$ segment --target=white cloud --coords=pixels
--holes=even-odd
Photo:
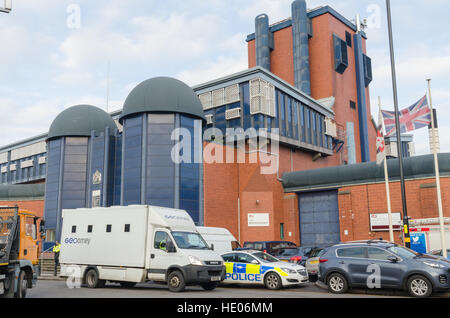
[[[221,56],[217,60],[213,62],[203,63],[199,65],[194,68],[185,70],[177,74],[177,78],[192,86],[203,83],[241,71],[246,70],[248,65],[247,58],[242,57],[232,58]]]

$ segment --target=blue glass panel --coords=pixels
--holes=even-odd
[[[292,117],[292,99],[286,96],[285,98],[285,102],[287,109],[287,131],[288,137],[292,138],[293,136]]]
[[[244,130],[250,128],[251,126],[250,106],[250,101],[249,86],[249,82],[245,82],[247,83],[241,84],[243,95],[243,106],[244,126]]]
[[[298,103],[296,102],[293,103],[293,107],[294,125],[294,133],[293,137],[298,140],[298,122],[299,124],[298,117]]]
[[[199,183],[201,182],[200,177],[200,165],[197,163],[182,163],[179,165],[180,189],[180,195],[179,199],[180,205],[180,209],[183,209],[187,211],[197,224],[199,220],[199,209],[200,211],[199,202]],[[191,148],[191,152],[193,155],[194,147],[194,143],[192,139]],[[188,120],[187,116],[184,120]],[[224,110],[226,109],[223,106],[222,108]],[[182,120],[181,123],[185,123]]]
[[[317,126],[316,113],[313,111],[311,111],[312,130],[312,143],[315,145],[317,145]]]
[[[281,123],[281,133],[280,131],[281,136],[285,136],[287,135],[286,126],[286,115],[285,100],[285,96],[280,91],[279,96],[279,104]]]
[[[139,116],[124,119],[124,135],[123,139],[125,150],[124,148],[125,153],[123,165],[123,169],[124,180],[122,180],[123,184],[123,205],[140,204],[141,185],[142,143],[142,115],[137,115]]]

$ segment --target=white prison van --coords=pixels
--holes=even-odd
[[[210,248],[197,230],[193,221],[187,212],[183,210],[144,205],[132,205],[130,206],[116,206],[105,208],[93,208],[67,209],[62,211],[63,222],[62,226],[60,260],[61,268],[61,276],[79,280],[90,288],[103,287],[106,281],[117,282],[124,286],[129,287],[141,282],[151,281],[167,283],[170,290],[176,292],[183,291],[186,285],[199,285],[208,290],[213,290],[225,277],[225,267],[221,256]]]
[[[231,233],[228,229],[224,228],[214,227],[203,227],[197,226],[198,231],[213,250],[217,252],[222,255],[222,254],[227,253],[232,251],[240,246],[237,240]]]

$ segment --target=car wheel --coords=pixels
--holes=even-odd
[[[209,283],[201,284],[201,287],[206,290],[209,291],[214,290],[218,285],[219,284],[215,282],[213,283]]]
[[[264,283],[267,288],[273,290],[277,290],[281,288],[282,286],[282,282],[281,278],[277,273],[271,272],[267,274],[264,279]]]
[[[15,297],[16,298],[26,298],[27,291],[28,287],[28,282],[25,271],[21,270],[19,274],[17,292],[16,290]]]
[[[185,288],[185,281],[183,276],[181,272],[179,271],[174,271],[170,273],[168,277],[168,287],[171,292],[182,292]]]
[[[100,288],[104,287],[105,283],[105,281],[99,279],[99,275],[96,269],[91,269],[89,270],[88,270],[85,277],[85,281],[88,288]]]
[[[407,289],[411,296],[416,297],[428,297],[431,295],[432,291],[432,285],[430,281],[426,278],[423,276],[419,275],[415,275],[411,277],[410,277],[407,282]]]
[[[327,283],[329,291],[336,294],[342,294],[348,291],[348,283],[345,277],[342,275],[338,273],[333,273],[331,274],[330,274],[327,280]]]

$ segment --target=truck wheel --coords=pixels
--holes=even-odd
[[[432,291],[432,285],[428,279],[421,275],[415,275],[411,277],[410,277],[407,282],[407,289],[411,296],[416,297],[428,297],[431,295]]]
[[[345,277],[342,275],[338,273],[331,273],[327,279],[327,282],[328,288],[331,293],[340,294],[346,293],[348,289],[348,283]]]
[[[169,274],[168,279],[168,287],[171,292],[180,292],[184,291],[185,287],[185,281],[183,276],[181,272],[179,271],[174,271]]]
[[[214,282],[212,283],[207,283],[201,284],[201,287],[205,290],[210,291],[215,289],[218,285],[218,283]]]
[[[91,269],[87,271],[85,278],[86,283],[89,289],[90,288],[100,288],[104,287],[105,283],[105,281],[104,280],[100,280],[99,277],[97,270],[93,269]]]
[[[14,296],[16,297],[14,298],[26,298],[27,291],[28,287],[28,281],[26,276],[26,272],[23,270],[21,270],[19,274],[19,276],[17,284],[17,290]]]
[[[274,290],[278,290],[282,287],[282,283],[281,278],[277,273],[271,272],[265,276],[264,281],[265,286],[269,289]]]

